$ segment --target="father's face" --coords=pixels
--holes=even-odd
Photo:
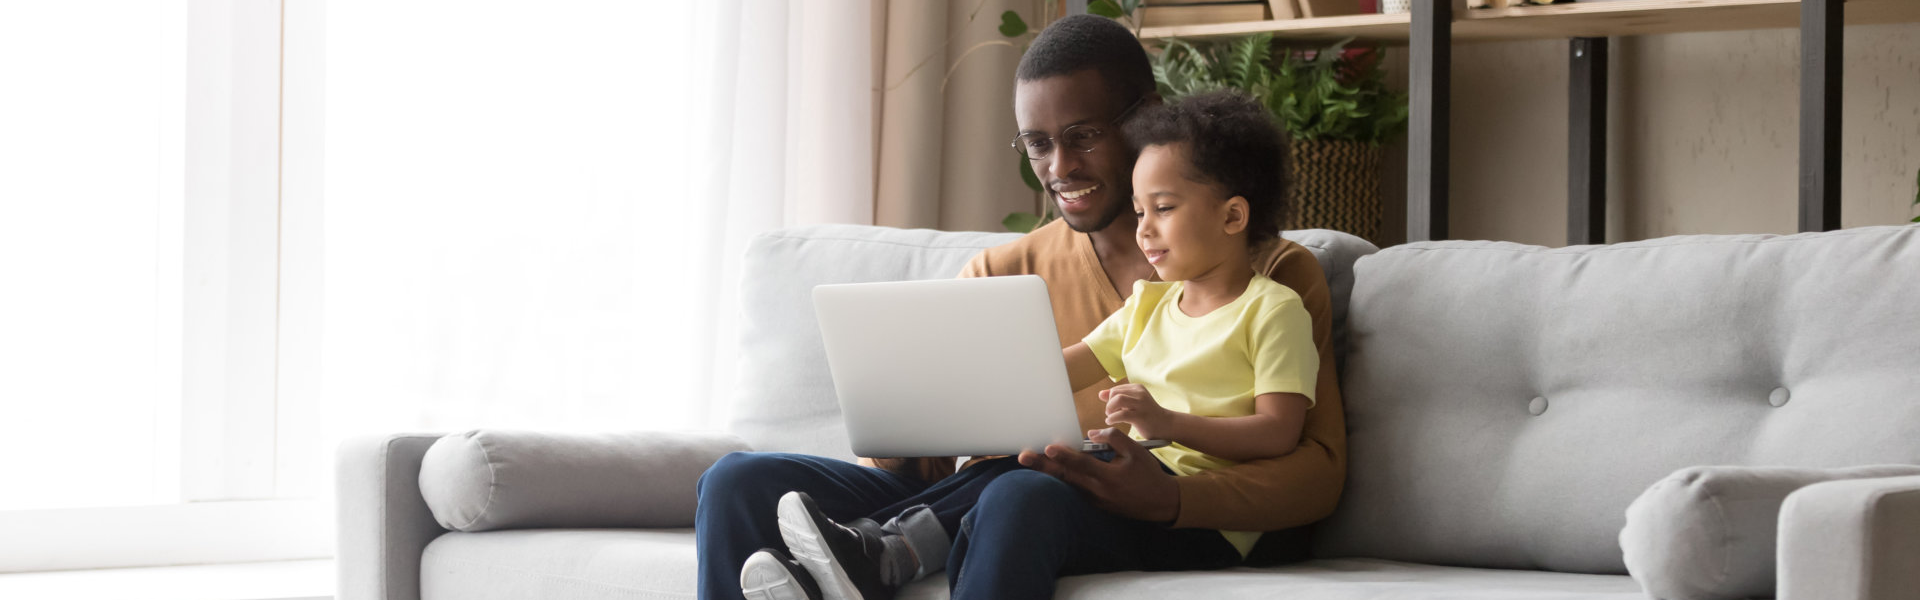
[[[1116,97],[1097,70],[1085,69],[1073,73],[1017,83],[1014,100],[1016,121],[1022,135],[1032,134],[1054,137],[1048,156],[1031,164],[1066,223],[1077,232],[1103,231],[1130,208],[1131,187],[1130,174],[1134,158],[1114,120],[1136,99]],[[1069,148],[1063,133],[1072,126],[1096,127],[1101,133],[1086,153]]]

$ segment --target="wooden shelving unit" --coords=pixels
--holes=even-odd
[[[1800,0],[1620,0],[1506,8],[1468,9],[1456,6],[1451,38],[1457,43],[1644,35],[1692,32],[1794,28],[1800,26]],[[1391,45],[1406,45],[1410,38],[1411,13],[1399,13],[1146,28],[1139,33],[1142,40],[1173,38],[1200,40],[1270,32],[1280,39],[1318,42],[1355,37],[1362,41]],[[1846,3],[1846,25],[1920,22],[1920,0],[1851,0]]]
[[[1273,20],[1252,22],[1143,28],[1138,36],[1144,40],[1172,38],[1203,40],[1238,36],[1271,31],[1278,39],[1318,42],[1331,42],[1350,37],[1370,42],[1403,45],[1407,43],[1411,18],[1410,13],[1341,16],[1306,19]]]
[[[1607,69],[1609,37],[1694,32],[1800,28],[1802,45],[1800,230],[1807,232],[1839,228],[1839,148],[1843,26],[1920,22],[1920,0],[1627,0],[1467,10],[1463,0],[1415,0],[1412,13],[1146,28],[1139,33],[1143,40],[1174,38],[1201,40],[1271,32],[1278,42],[1325,43],[1351,37],[1370,44],[1410,46],[1410,104],[1408,180],[1408,241],[1447,238],[1448,138],[1451,47],[1457,43],[1558,39],[1569,40],[1569,244],[1604,243]]]

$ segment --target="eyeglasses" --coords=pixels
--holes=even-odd
[[[1104,126],[1090,124],[1082,124],[1067,127],[1058,138],[1037,132],[1033,132],[1017,135],[1010,143],[1011,147],[1028,160],[1035,161],[1046,159],[1051,155],[1056,143],[1076,152],[1085,153],[1093,151],[1108,131]],[[1114,127],[1136,108],[1146,97],[1142,96],[1131,104],[1108,124]]]

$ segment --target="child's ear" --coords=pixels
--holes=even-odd
[[[1228,235],[1235,235],[1247,231],[1250,221],[1250,203],[1242,196],[1236,195],[1226,200],[1224,227],[1224,232]]]

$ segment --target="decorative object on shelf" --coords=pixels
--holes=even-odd
[[[1271,34],[1262,33],[1220,43],[1193,44],[1177,39],[1167,40],[1155,57],[1154,71],[1161,95],[1170,100],[1222,88],[1246,90],[1265,105],[1290,137],[1288,170],[1293,178],[1289,193],[1295,204],[1293,222],[1284,224],[1288,229],[1323,228],[1346,231],[1379,244],[1381,205],[1379,170],[1384,151],[1381,144],[1404,134],[1408,117],[1407,95],[1387,88],[1380,50],[1345,48],[1350,39],[1317,51],[1273,53]]]
[[[1406,13],[1411,10],[1411,0],[1380,0],[1380,12],[1384,14],[1395,14]]]
[[[1301,18],[1302,14],[1296,0],[1268,0],[1269,7],[1272,20],[1286,20],[1290,19]]]
[[[1278,9],[1270,10],[1267,0],[1248,0],[1202,3],[1148,0],[1144,5],[1138,7],[1137,22],[1142,27],[1155,27],[1260,21],[1272,18],[1293,18],[1291,7],[1292,0],[1273,0],[1273,4],[1286,4],[1288,11],[1283,15]],[[1090,4],[1088,12],[1093,12]]]
[[[1370,11],[1363,11],[1361,0],[1297,0],[1301,10],[1301,18],[1320,18],[1332,16],[1363,14]]]

